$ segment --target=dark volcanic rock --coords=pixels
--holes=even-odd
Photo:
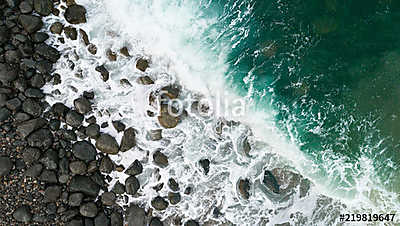
[[[103,205],[110,206],[114,205],[115,203],[116,197],[115,193],[111,192],[104,192],[101,197],[101,202],[102,200]]]
[[[120,53],[126,57],[130,57],[129,51],[127,47],[123,47],[120,49]]]
[[[100,163],[99,170],[100,172],[109,174],[110,173],[111,173],[114,168],[114,164],[111,159],[107,156],[104,156],[101,161]]]
[[[67,38],[71,39],[72,40],[76,40],[77,38],[77,32],[76,28],[75,28],[71,26],[66,26],[68,27],[64,27],[64,32]]]
[[[13,165],[11,161],[8,157],[0,157],[0,177],[4,177],[7,176],[11,169]]]
[[[79,29],[80,37],[81,35],[82,40],[86,46],[90,44],[89,39],[87,34],[83,29]]]
[[[176,127],[179,121],[179,117],[176,116],[172,114],[171,115],[167,105],[162,105],[160,111],[160,113],[158,117],[158,120],[161,126],[162,126],[165,128],[172,128]],[[173,108],[171,108],[172,112],[177,113],[177,110]]]
[[[171,204],[174,205],[178,204],[181,200],[181,197],[179,193],[171,192],[168,193],[168,198]]]
[[[175,179],[171,178],[168,180],[168,185],[172,191],[178,191],[179,189],[179,185],[176,181]]]
[[[96,55],[97,51],[97,46],[93,44],[89,44],[88,48],[87,48],[89,52],[93,55]],[[104,81],[104,76],[103,79]]]
[[[31,35],[32,39],[35,43],[41,43],[45,41],[49,38],[49,35],[43,32],[37,32]]]
[[[80,126],[81,126],[82,122],[83,122],[84,116],[76,111],[74,110],[70,110],[66,115],[66,123],[71,126],[76,128]]]
[[[74,100],[74,105],[77,111],[82,114],[85,114],[91,111],[92,110],[91,105],[91,103],[86,99],[87,98],[81,97]]]
[[[34,8],[37,13],[43,16],[48,16],[52,12],[53,6],[53,1],[51,0],[34,0]]]
[[[26,31],[29,33],[33,33],[41,29],[43,25],[43,23],[40,17],[31,15],[20,15],[19,18],[19,22],[25,30]]]
[[[151,202],[151,206],[155,209],[160,211],[165,210],[168,206],[168,202],[163,199],[162,197],[158,196],[154,198]]]
[[[91,161],[96,159],[96,155],[97,153],[95,148],[90,142],[86,141],[79,141],[75,143],[74,143],[72,147],[72,152],[76,158],[86,161]]]
[[[143,171],[143,167],[141,163],[139,162],[141,161],[135,160],[124,173],[128,175],[135,176],[141,174]]]
[[[17,127],[16,131],[20,136],[24,138],[30,134],[34,131],[38,129],[43,127],[47,122],[45,119],[41,118],[36,118],[22,123]]]
[[[25,149],[23,153],[23,159],[26,164],[30,164],[38,160],[39,160],[41,153],[39,149],[35,148],[34,148],[29,147]]]
[[[103,133],[100,136],[96,141],[96,148],[102,152],[104,153],[111,154],[117,154],[119,151],[119,147],[117,142],[115,139],[115,138],[108,134]]]
[[[57,169],[58,163],[58,153],[55,151],[51,149],[48,149],[44,154],[40,160],[41,163],[48,169],[54,170]]]
[[[33,147],[43,148],[46,149],[50,147],[52,145],[53,141],[53,136],[50,130],[46,129],[39,129],[28,136],[27,140],[29,145]]]
[[[111,223],[112,226],[123,226],[123,218],[121,214],[116,211],[114,211],[111,215],[110,217]]]
[[[275,193],[279,194],[280,190],[280,187],[275,177],[270,170],[266,170],[264,175],[263,182],[269,189]]]
[[[21,13],[26,14],[28,14],[32,12],[33,10],[33,8],[31,4],[27,1],[23,1],[19,4],[19,8],[21,12]]]
[[[4,121],[8,119],[11,113],[7,108],[3,107],[4,108],[0,108],[0,122]]]
[[[84,197],[85,196],[81,193],[74,193],[70,195],[68,200],[68,204],[71,206],[77,207],[75,206],[80,206],[82,201]]]
[[[138,59],[138,60],[136,64],[136,68],[143,72],[145,72],[145,71],[148,67],[149,66],[149,62],[145,59],[142,58]]]
[[[32,166],[27,169],[25,173],[25,176],[34,177],[34,178],[39,176],[42,171],[43,167],[41,164],[36,164]]]
[[[57,49],[54,48],[44,43],[39,43],[35,48],[35,52],[37,53],[46,59],[54,63],[57,62],[57,61],[60,57],[61,56]]]
[[[87,168],[84,162],[82,161],[74,161],[69,164],[69,167],[72,173],[75,174],[80,175],[84,175],[86,172]]]
[[[51,186],[47,188],[46,189],[44,192],[44,196],[46,201],[49,202],[55,202],[60,197],[61,193],[61,187],[59,186]]]
[[[163,225],[162,221],[158,218],[157,217],[153,217],[150,222],[149,226],[163,226]]]
[[[58,34],[59,36],[62,32],[63,28],[63,24],[60,22],[55,22],[50,26],[50,31],[54,34]]]
[[[95,69],[98,73],[99,71],[102,77],[103,81],[106,81],[104,82],[108,81],[109,77],[109,73],[107,69],[106,69],[104,65],[100,65],[102,66],[97,66]]]
[[[126,215],[125,222],[129,226],[145,226],[146,224],[146,220],[145,222],[146,217],[146,213],[145,213],[144,209],[141,208],[135,205],[131,205],[126,211]]]
[[[89,196],[96,197],[100,189],[99,185],[91,180],[89,177],[83,176],[74,176],[71,181],[69,187],[70,192],[81,192]]]
[[[126,193],[132,195],[136,194],[139,188],[140,188],[140,184],[137,178],[133,176],[131,176],[127,178],[125,182],[125,187]]]
[[[32,218],[32,213],[31,215],[30,208],[28,206],[24,205],[16,209],[13,214],[13,218],[19,222],[28,223],[30,222]]]
[[[136,145],[135,130],[131,127],[124,131],[124,134],[121,141],[121,148],[120,148],[122,152],[128,151]]]
[[[37,117],[38,117],[42,114],[43,110],[43,109],[39,102],[38,102],[31,98],[27,98],[23,103],[22,108],[23,111],[31,115],[36,118]]]
[[[97,124],[93,123],[93,124],[88,125],[85,130],[85,134],[91,138],[95,139],[99,136],[100,132],[100,126]]]
[[[242,197],[242,198],[247,199],[250,197],[250,192],[249,194],[250,188],[250,183],[248,179],[242,179],[240,180],[239,181],[238,186],[239,192]]]
[[[184,226],[200,226],[199,223],[195,222],[197,221],[191,220],[187,220],[189,221],[185,222]]]
[[[148,76],[142,76],[137,79],[137,83],[144,85],[149,85],[154,84],[154,81]]]
[[[149,140],[156,141],[161,140],[162,138],[162,130],[160,129],[154,129],[156,130],[150,130],[148,133],[148,137],[151,139]]]
[[[82,216],[89,217],[95,217],[97,214],[98,210],[96,204],[92,202],[91,202],[83,204],[80,208],[80,213]]]
[[[118,181],[117,181],[114,186],[112,190],[114,192],[117,194],[121,194],[125,193],[125,186]]]
[[[18,68],[15,67],[8,64],[6,64],[0,63],[0,81],[4,82],[8,82],[13,81],[18,77]]]
[[[125,130],[126,127],[125,124],[124,124],[120,121],[112,121],[112,124],[117,131],[117,132],[121,132]]]
[[[83,6],[79,5],[70,5],[66,10],[64,14],[65,19],[70,23],[73,24],[86,23],[86,10]]]
[[[207,176],[210,168],[210,161],[207,159],[201,159],[203,160],[199,160],[199,163],[202,168],[203,168],[205,176],[206,174]]]
[[[96,217],[94,221],[95,226],[110,226],[110,219],[105,215],[103,211],[101,211]]]
[[[160,151],[156,151],[153,155],[153,161],[157,166],[164,167],[168,166],[168,160],[167,156],[166,156],[162,153]]]
[[[10,34],[7,29],[6,27],[2,26],[0,26],[0,44],[2,44],[8,41],[10,36]]]
[[[65,115],[69,110],[68,106],[67,108],[63,103],[58,103],[60,102],[56,103],[51,107],[51,111],[57,116],[59,116],[64,117]]]
[[[106,54],[107,58],[111,61],[115,61],[117,60],[117,56],[115,52],[114,52],[110,49],[109,48],[106,52]]]
[[[21,102],[18,98],[14,98],[9,100],[8,100],[6,104],[6,106],[9,110],[14,111],[16,111],[20,109],[22,103]]]
[[[50,170],[43,170],[40,175],[39,180],[43,182],[52,183],[56,183],[58,182],[57,179],[55,172]]]

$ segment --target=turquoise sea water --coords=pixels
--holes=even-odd
[[[226,1],[202,1],[202,16],[213,16],[218,18],[216,23],[209,27],[204,36],[213,51],[229,51],[227,62],[229,67],[225,76],[228,83],[239,93],[250,98],[257,103],[256,109],[275,109],[275,120],[277,125],[288,137],[292,137],[303,152],[318,165],[318,169],[314,176],[318,178],[331,190],[350,198],[354,195],[357,178],[367,177],[376,184],[396,193],[400,191],[400,142],[400,79],[400,1],[381,0],[244,0],[246,1],[230,0]],[[367,161],[373,168],[367,175],[363,166]]]

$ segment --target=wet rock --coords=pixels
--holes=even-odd
[[[29,165],[38,160],[39,160],[41,153],[39,149],[35,148],[34,148],[29,147],[25,149],[23,153],[23,159],[25,163]]]
[[[13,214],[13,218],[19,222],[28,223],[31,221],[32,217],[32,215],[29,207],[25,205],[23,205],[16,209]]]
[[[85,130],[85,134],[91,138],[95,139],[99,136],[100,132],[100,126],[94,123],[89,125],[88,125]]]
[[[43,155],[40,161],[47,169],[53,170],[57,169],[58,163],[58,153],[55,151],[51,149],[48,149]]]
[[[120,49],[120,53],[126,57],[130,57],[130,55],[127,47],[124,47]]]
[[[21,13],[26,14],[30,14],[33,10],[33,8],[31,4],[27,1],[23,1],[19,4],[19,8],[21,12]]]
[[[127,224],[129,226],[145,226],[146,224],[146,215],[145,210],[135,205],[131,205],[126,211],[126,215],[125,224]]]
[[[49,186],[51,187],[47,187],[44,192],[45,201],[48,202],[56,202],[59,197],[60,197],[61,193],[61,187],[59,186]]]
[[[65,115],[69,110],[68,106],[67,108],[63,103],[58,103],[60,102],[56,103],[52,106],[51,111],[57,116],[64,117]]]
[[[4,108],[0,108],[0,122],[2,122],[8,119],[11,113],[7,108],[3,107]]]
[[[39,129],[28,136],[27,141],[30,146],[35,147],[47,149],[48,148],[53,144],[53,136],[50,130],[46,129]]]
[[[69,6],[66,10],[64,14],[65,19],[66,19],[69,23],[74,24],[86,23],[86,10],[83,6],[74,4],[74,5]]]
[[[117,194],[121,194],[125,193],[125,186],[118,181],[117,181],[114,186],[112,190],[113,192]]]
[[[32,166],[27,169],[25,173],[25,176],[31,177],[35,178],[39,176],[42,171],[43,167],[41,164],[36,164]]]
[[[34,8],[35,10],[39,15],[46,16],[50,15],[52,11],[53,7],[53,1],[51,0],[34,0]]]
[[[168,206],[168,202],[163,199],[162,197],[158,196],[154,198],[151,202],[151,206],[155,209],[160,211],[165,210]]]
[[[109,174],[110,173],[113,171],[114,167],[114,163],[112,161],[108,156],[104,156],[101,161],[100,163],[99,170],[100,172]]]
[[[41,44],[36,45],[35,50],[35,52],[39,54],[41,56],[50,61],[54,63],[57,62],[57,61],[60,57],[61,56],[57,49],[54,48],[44,43],[39,43]]]
[[[122,152],[124,152],[129,150],[135,146],[136,144],[135,130],[131,127],[124,131],[124,134],[121,141],[121,148],[120,148]]]
[[[77,136],[76,133],[72,130],[62,130],[62,135],[65,140],[75,141],[77,140]]]
[[[153,157],[153,161],[156,165],[160,167],[164,167],[168,166],[168,160],[167,156],[166,156],[162,153],[160,151],[156,151],[155,153],[154,151]]]
[[[1,107],[5,106],[8,98],[6,94],[0,94],[0,107]]]
[[[76,28],[75,28],[71,26],[67,26],[65,27],[64,28],[64,32],[67,38],[71,39],[72,40],[77,40],[77,32]]]
[[[112,121],[112,123],[113,127],[118,131],[116,132],[120,132],[124,131],[126,126],[121,121],[115,120],[117,121]]]
[[[66,123],[71,126],[76,128],[82,125],[82,124],[84,117],[83,115],[74,110],[70,110],[66,115]]]
[[[3,44],[9,40],[10,36],[10,34],[7,28],[3,26],[0,26],[0,44]]]
[[[115,211],[111,214],[110,218],[111,222],[111,225],[113,226],[123,226],[123,218],[121,214]]]
[[[20,15],[19,18],[19,22],[24,29],[29,33],[33,33],[41,29],[43,25],[43,23],[40,17],[31,15]]]
[[[161,220],[157,217],[153,217],[150,222],[149,226],[163,226],[163,224]]]
[[[0,177],[4,177],[8,175],[13,165],[11,161],[8,157],[0,157]]]
[[[148,131],[148,137],[151,139],[149,140],[156,141],[161,140],[162,138],[162,130],[160,129],[154,129],[156,130],[152,130]]]
[[[181,201],[181,197],[179,193],[171,192],[169,192],[168,195],[168,199],[172,205],[176,205],[177,204]]]
[[[301,198],[305,197],[308,193],[310,189],[311,185],[311,182],[307,179],[302,179],[300,185],[300,193],[299,197]]]
[[[70,195],[68,200],[68,204],[71,206],[75,207],[80,206],[82,201],[84,197],[85,196],[81,193],[74,193]]]
[[[31,115],[36,118],[40,116],[42,114],[43,110],[42,106],[36,101],[35,100],[31,98],[27,98],[23,103],[22,108],[23,111]]]
[[[128,175],[135,176],[141,174],[143,171],[143,167],[141,163],[139,162],[141,161],[135,160],[124,173]]]
[[[95,148],[90,142],[86,141],[77,141],[79,142],[75,142],[72,147],[72,152],[76,158],[77,158],[84,161],[91,161],[96,159],[96,155],[97,153]]]
[[[84,176],[74,176],[71,181],[69,187],[70,192],[81,192],[89,196],[96,197],[100,189],[99,185],[97,183],[93,182],[93,180],[88,177]]]
[[[104,153],[111,154],[117,154],[119,151],[119,147],[117,142],[115,139],[115,138],[108,134],[102,133],[96,141],[96,148],[102,152]]]
[[[8,64],[6,64],[0,63],[0,81],[5,83],[13,81],[18,77],[18,72],[19,72],[18,68],[15,67]]]
[[[62,32],[63,28],[63,24],[60,22],[55,22],[50,26],[50,31],[54,34],[58,34],[59,36]]]
[[[292,192],[294,188],[298,186],[300,183],[302,178],[300,175],[293,172],[289,170],[282,168],[274,168],[273,170],[269,171],[265,171],[264,178],[263,182],[266,186],[275,193],[284,194],[288,194]]]
[[[85,174],[87,169],[86,164],[82,161],[74,161],[75,162],[71,162],[69,165],[70,170],[73,174],[78,175],[83,175]]]
[[[154,83],[154,81],[148,76],[142,76],[140,77],[136,80],[138,84],[147,85],[155,84]]]
[[[85,114],[91,111],[92,109],[91,104],[86,98],[82,97],[81,97],[74,100],[74,105],[78,113],[79,112],[81,114]]]
[[[179,191],[179,185],[176,181],[175,179],[171,178],[168,180],[168,185],[172,191]]]
[[[210,167],[210,161],[207,159],[202,159],[198,161],[200,162],[199,163],[202,168],[203,168],[205,176],[206,175],[208,175]]]
[[[140,184],[138,180],[135,176],[131,176],[127,178],[125,182],[125,190],[127,194],[134,195],[136,194],[140,187]]]
[[[88,50],[92,55],[96,55],[97,51],[97,46],[93,44],[89,44],[88,49]]]
[[[83,224],[81,219],[74,219],[66,223],[66,226],[84,226],[84,224]]]
[[[115,61],[117,60],[117,56],[115,52],[114,52],[110,49],[109,48],[106,52],[106,54],[107,58],[111,61]]]
[[[104,82],[108,81],[109,77],[109,73],[107,69],[106,69],[104,65],[100,65],[102,66],[98,66],[94,69],[98,72],[100,72],[101,75]]]
[[[179,121],[179,117],[172,115],[169,111],[169,107],[166,105],[161,105],[160,114],[158,117],[158,120],[161,126],[162,126],[165,128],[172,128],[176,127]],[[177,110],[172,107],[170,107],[171,113],[177,114]]]
[[[189,221],[185,222],[184,226],[200,226],[199,223],[193,220],[187,220]]]
[[[27,121],[26,121],[18,125],[16,130],[17,134],[18,134],[23,138],[27,137],[30,134],[34,131],[45,126],[47,122],[45,119],[41,118],[38,118]]]
[[[120,81],[120,85],[126,88],[131,87],[132,87],[131,82],[130,84],[129,80],[125,79],[121,79]]]
[[[37,32],[31,35],[32,39],[35,43],[41,43],[45,41],[49,38],[49,35],[43,32]]]
[[[18,98],[14,98],[12,99],[11,99],[6,102],[6,106],[9,110],[14,111],[15,111],[19,110],[22,104],[22,103]]]
[[[239,192],[243,199],[248,199],[250,196],[250,192],[249,194],[250,188],[250,183],[248,179],[240,179],[238,185]]]
[[[39,178],[40,181],[50,183],[55,183],[59,182],[57,180],[56,173],[55,175],[54,171],[48,170],[43,170],[40,175]]]
[[[44,95],[40,89],[32,88],[28,88],[24,93],[26,97],[33,98],[39,98],[39,99],[44,97]]]
[[[161,91],[163,95],[163,97],[167,97],[172,99],[176,99],[179,96],[181,88],[179,88],[181,87],[175,84],[172,85],[170,85],[162,88]]]
[[[104,122],[101,124],[101,128],[105,128],[108,127],[108,122]]]
[[[32,87],[38,88],[42,88],[45,84],[45,81],[42,75],[38,74],[34,75],[30,80],[30,83]]]
[[[98,210],[96,204],[92,202],[91,202],[83,204],[80,208],[80,213],[82,216],[89,217],[95,217],[97,214]]]
[[[277,194],[279,194],[280,190],[280,187],[275,177],[270,170],[266,170],[264,174],[263,182],[267,187],[268,188],[272,191]]]
[[[137,60],[136,67],[137,69],[143,72],[146,72],[144,71],[148,68],[149,64],[148,60],[141,58]]]
[[[95,226],[110,226],[110,219],[105,215],[103,211],[101,211],[96,217],[94,221]]]
[[[79,32],[82,40],[87,47],[89,44],[90,44],[88,35],[87,34],[83,29],[79,29]]]
[[[113,192],[104,192],[101,197],[101,202],[102,200],[103,205],[110,206],[114,205],[115,204],[116,196]]]
[[[16,122],[22,122],[26,121],[30,119],[30,116],[27,114],[22,112],[18,112],[17,114],[16,112],[15,118]]]
[[[8,50],[4,55],[4,57],[7,63],[13,64],[17,64],[19,63],[22,56],[21,55],[20,51],[18,50]]]

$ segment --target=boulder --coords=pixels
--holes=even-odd
[[[0,63],[0,82],[6,82],[4,83],[13,81],[18,78],[19,69],[9,64],[6,64]]]
[[[139,207],[135,205],[132,205],[126,210],[125,215],[126,213],[125,224],[127,224],[129,226],[145,226],[146,224],[146,214],[144,209]]]
[[[136,145],[136,139],[135,130],[131,127],[127,129],[124,132],[121,142],[121,146],[120,150],[123,152],[130,150],[132,148]]]
[[[86,141],[77,141],[79,142],[75,142],[72,147],[72,152],[76,158],[77,158],[84,161],[91,161],[96,159],[96,155],[97,153],[95,148],[90,142]]]
[[[96,143],[96,148],[100,151],[104,153],[111,154],[117,154],[119,151],[119,146],[115,138],[108,134],[103,133],[97,138]]]
[[[53,9],[53,1],[51,0],[34,0],[34,8],[35,10],[39,15],[46,16],[50,15]]]
[[[97,183],[93,182],[93,181],[90,177],[77,175],[78,176],[74,176],[71,180],[69,187],[70,192],[81,192],[87,195],[92,197],[96,197],[97,196],[100,189],[100,187]]]
[[[43,24],[43,23],[40,17],[31,15],[20,15],[19,18],[19,22],[26,32],[30,33],[34,33],[42,28]]]
[[[65,18],[69,23],[74,24],[86,23],[86,10],[83,6],[75,4],[70,6],[66,9],[64,15]]]

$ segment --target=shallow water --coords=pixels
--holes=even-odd
[[[54,38],[55,43],[74,60],[76,67],[71,71],[67,57],[63,58],[55,68],[63,77],[61,85],[46,87],[47,93],[59,89],[62,94],[47,98],[50,102],[63,101],[71,106],[74,99],[85,90],[95,90],[95,114],[100,122],[120,119],[138,131],[138,148],[112,158],[127,167],[136,159],[148,164],[139,179],[142,185],[142,197],[130,197],[131,202],[138,202],[148,207],[156,193],[151,187],[158,184],[149,154],[160,148],[169,157],[170,165],[159,172],[164,183],[172,176],[184,187],[191,184],[195,189],[192,195],[184,197],[180,204],[158,214],[164,218],[178,214],[205,222],[211,219],[223,222],[228,221],[240,225],[270,224],[290,221],[299,225],[329,225],[338,223],[338,213],[355,212],[385,213],[399,210],[399,143],[398,90],[396,77],[400,71],[399,29],[400,7],[395,1],[284,1],[235,0],[217,1],[162,1],[111,0],[103,1],[82,0],[78,3],[88,8],[88,23],[81,25],[90,35],[91,42],[97,45],[99,51],[96,56],[90,55],[78,40],[61,44]],[[149,142],[145,131],[159,127],[154,119],[146,116],[148,94],[176,80],[184,87],[181,98],[204,95],[214,101],[222,94],[225,99],[244,98],[249,108],[245,115],[234,117],[221,113],[213,117],[189,116],[177,128],[163,131],[162,142]],[[277,167],[288,168],[310,179],[314,184],[306,197],[300,198],[298,192],[287,201],[278,202],[259,185],[264,169],[272,169]],[[149,57],[152,65],[145,73],[157,81],[154,86],[142,86],[134,82],[142,73],[135,69],[135,59],[140,56]],[[124,46],[128,47],[133,58],[118,57],[117,62],[108,62],[105,56],[106,48],[117,50]],[[222,115],[227,119],[241,120],[242,124],[227,129],[222,136],[215,133],[215,126]],[[237,180],[248,177],[252,185],[250,200],[242,200],[237,192]],[[93,67],[105,63],[110,72],[110,80],[104,83]],[[210,173],[204,176],[198,161],[207,158],[211,160]],[[249,157],[243,154],[243,140],[247,135],[252,149]],[[126,175],[114,172],[111,187],[116,180],[124,182]],[[120,85],[121,78],[127,78],[134,86],[127,88]],[[213,217],[212,206],[218,206],[223,217]],[[121,135],[110,128],[105,130],[121,139]],[[71,86],[77,88],[78,92],[74,92]],[[56,17],[48,19],[51,23]]]

